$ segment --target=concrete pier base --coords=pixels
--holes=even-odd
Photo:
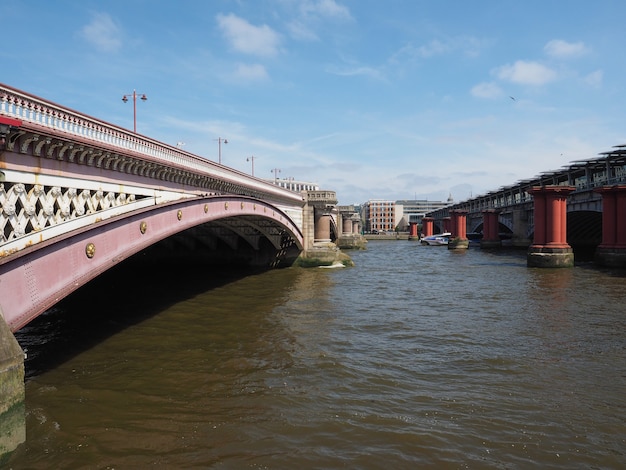
[[[626,268],[626,248],[608,247],[601,247],[601,246],[596,249],[594,256],[594,262],[601,266],[615,268]]]
[[[293,266],[308,267],[331,266],[340,263],[344,266],[354,266],[354,263],[351,258],[340,250],[334,243],[330,242],[316,243],[307,250],[303,251],[295,262]]]
[[[494,249],[501,248],[502,244],[501,240],[484,240],[484,239],[480,241],[480,248],[483,249]]]
[[[343,235],[337,239],[336,244],[339,249],[347,249],[362,250],[366,249],[367,245],[367,241],[363,235],[357,234],[352,235]]]
[[[572,247],[550,247],[538,245],[533,245],[529,247],[527,255],[527,266],[532,267],[553,268],[570,267],[574,267],[574,255]]]
[[[26,437],[25,418],[24,353],[5,321],[0,309],[0,466],[5,458],[20,444],[24,442]]]
[[[461,250],[468,249],[469,247],[469,239],[465,238],[451,238],[450,240],[449,238],[448,246],[447,244],[449,250]]]

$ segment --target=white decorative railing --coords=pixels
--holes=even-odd
[[[186,169],[204,175],[209,175],[227,182],[236,182],[256,191],[284,199],[291,199],[296,203],[302,200],[301,196],[265,181],[210,161],[183,150],[137,134],[78,112],[25,93],[0,83],[0,114],[48,129],[55,134],[63,134],[126,151],[144,155],[152,160],[164,164]]]

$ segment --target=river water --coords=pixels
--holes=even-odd
[[[298,469],[531,468],[617,469],[626,467],[626,273],[580,264],[570,269],[527,269],[524,251],[485,252],[475,247],[461,253],[401,240],[370,242],[366,251],[350,252],[357,267],[341,269],[293,268],[237,277],[227,273],[178,271],[113,273],[22,330],[17,337],[28,353],[26,393],[27,441],[10,456],[8,468],[136,469],[141,468]]]

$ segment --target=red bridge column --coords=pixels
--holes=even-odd
[[[618,185],[600,188],[594,190],[602,195],[602,242],[596,250],[595,257],[595,262],[603,266],[614,267],[626,267],[626,185]]]
[[[499,212],[493,209],[482,211],[483,217],[483,237],[480,242],[480,247],[484,249],[495,248],[501,247],[502,243],[499,234]]]
[[[469,241],[467,237],[466,220],[467,211],[461,210],[450,210],[451,218],[451,236],[448,245],[448,249],[467,249],[469,246]]]
[[[571,186],[564,186],[551,185],[531,188],[528,192],[534,196],[534,240],[528,251],[527,258],[527,265],[533,267],[572,267],[574,263],[574,252],[567,242],[567,196],[576,189]]]
[[[423,236],[425,237],[433,235],[434,219],[429,217],[424,217],[422,220],[422,226]]]
[[[411,240],[418,240],[419,238],[418,230],[418,226],[417,222],[411,222],[409,223],[410,227],[410,230],[408,239]]]

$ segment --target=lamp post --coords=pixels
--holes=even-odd
[[[276,183],[278,176],[277,176],[281,171],[281,170],[277,168],[273,168],[275,169],[269,170],[274,173],[274,179],[275,183]]]
[[[131,94],[123,95],[122,101],[125,103],[128,101],[128,97],[132,97],[133,102],[133,106],[134,128],[134,133],[136,133],[137,132],[136,127],[136,106],[137,94],[135,90],[133,90],[132,96]],[[145,101],[147,100],[147,96],[143,93],[140,98],[141,100]]]
[[[255,157],[253,156],[246,158],[246,161],[250,161],[252,166],[252,171],[251,175],[254,176],[254,161]]]
[[[225,138],[217,137],[219,138],[213,140],[219,141],[218,142],[218,163],[221,164],[221,147],[222,141],[224,144],[228,144],[228,140]]]

